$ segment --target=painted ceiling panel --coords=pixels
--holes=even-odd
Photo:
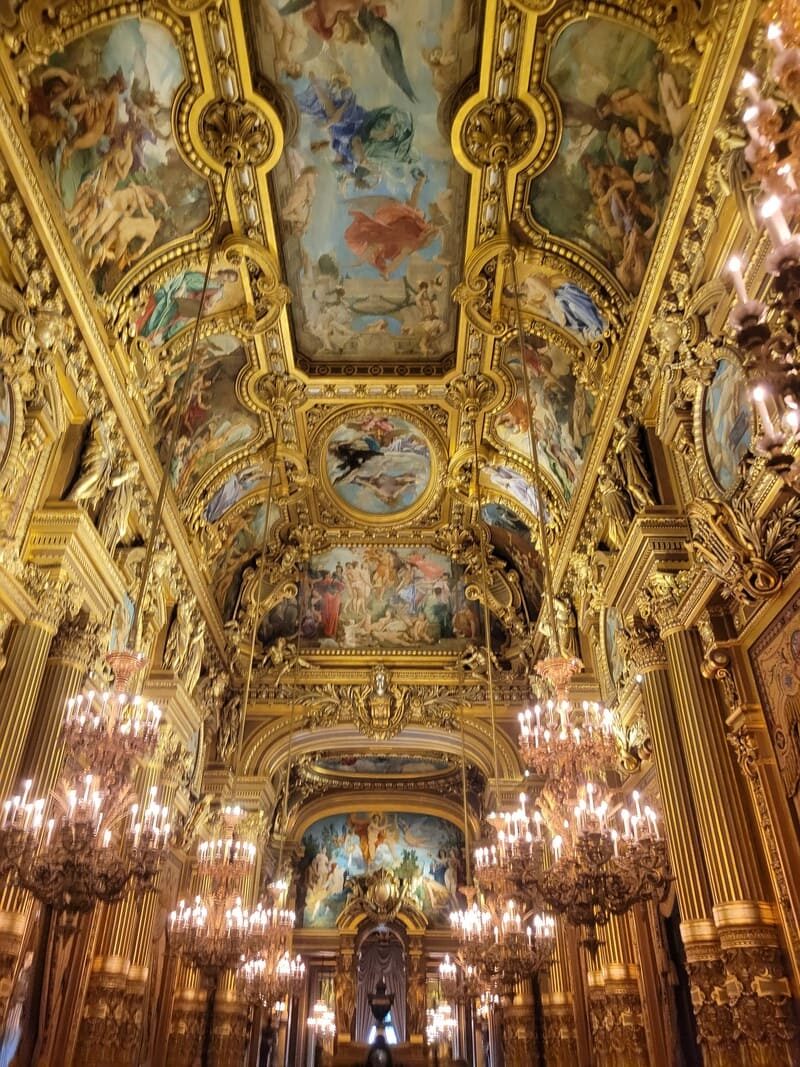
[[[290,0],[280,7],[263,0],[251,0],[249,7],[257,68],[287,96],[292,116],[286,150],[272,177],[286,278],[294,294],[291,311],[300,365],[332,369],[348,364],[436,364],[454,348],[458,315],[450,295],[457,282],[462,261],[468,177],[451,155],[447,101],[476,68],[479,39],[474,6],[462,0],[412,0],[389,13],[383,5],[355,0]]]
[[[539,461],[546,476],[561,496],[569,501],[578,479],[592,431],[591,420],[593,401],[590,393],[575,380],[571,369],[572,357],[565,347],[528,333],[524,340],[524,354],[531,393],[534,426]],[[502,443],[527,457],[531,457],[528,407],[525,395],[525,382],[517,343],[507,345],[503,354],[503,365],[512,373],[516,388],[516,394],[510,404],[497,417],[494,425],[495,433]]]
[[[597,257],[615,276],[624,289],[634,293],[639,291],[681,153],[681,140],[690,116],[688,83],[683,70],[672,66],[649,37],[627,25],[596,17],[569,23],[557,36],[544,75],[557,94],[564,131],[554,159],[529,185],[529,210],[540,227]]]
[[[87,271],[99,292],[110,293],[128,270],[146,254],[199,227],[208,218],[210,205],[207,183],[187,166],[179,151],[171,126],[171,111],[186,76],[182,56],[167,28],[153,21],[132,18],[90,32],[72,42],[32,73],[29,100],[29,130],[32,143],[53,182],[63,209],[63,216]]]

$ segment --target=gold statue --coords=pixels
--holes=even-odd
[[[112,427],[108,414],[104,413],[96,418],[91,427],[89,440],[82,453],[79,476],[66,498],[73,501],[95,501],[110,488],[113,470],[114,450],[111,437]]]

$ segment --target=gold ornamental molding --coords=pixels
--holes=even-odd
[[[85,510],[78,505],[67,501],[53,504],[34,513],[27,531],[23,552],[24,558],[42,568],[55,571],[67,577],[73,585],[81,590],[90,614],[98,619],[105,619],[125,597],[126,585],[116,565],[108,553],[95,527]]]
[[[158,704],[162,709],[165,719],[183,745],[189,745],[196,736],[203,717],[196,704],[179,679],[172,671],[155,670],[148,673],[143,689],[144,695]]]
[[[646,514],[640,514],[633,520],[622,548],[615,558],[604,579],[604,602],[616,606],[625,618],[635,613],[637,597],[652,573],[658,569],[675,570],[688,570],[689,564],[685,545],[690,536],[688,522],[675,508],[653,509]],[[663,516],[657,513],[663,509]]]

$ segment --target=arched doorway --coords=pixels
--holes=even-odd
[[[397,1043],[406,1042],[406,1000],[407,976],[405,939],[399,929],[388,926],[379,926],[366,931],[360,941],[357,953],[356,966],[357,984],[355,1041],[368,1044],[374,1023],[367,998],[382,978],[389,993],[394,995],[394,1003],[387,1026],[387,1041],[394,1037]]]

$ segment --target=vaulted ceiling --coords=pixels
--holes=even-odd
[[[95,341],[125,436],[151,488],[168,462],[172,490],[166,518],[218,648],[246,647],[257,557],[266,542],[274,594],[258,626],[264,651],[298,632],[313,665],[431,664],[455,671],[465,646],[480,639],[481,614],[469,592],[469,558],[454,550],[454,530],[473,521],[475,456],[480,467],[480,502],[502,579],[491,604],[507,666],[516,654],[510,619],[535,620],[542,586],[533,458],[541,469],[548,534],[558,576],[569,557],[643,339],[700,145],[709,143],[718,57],[680,29],[667,7],[460,0],[287,0],[230,0],[220,6],[174,0],[142,8],[58,4],[12,42],[2,68],[19,108],[9,126],[50,223],[49,243],[75,307]],[[219,237],[207,284],[190,382],[183,393],[211,241]],[[280,581],[299,578],[297,592],[280,596]]]

